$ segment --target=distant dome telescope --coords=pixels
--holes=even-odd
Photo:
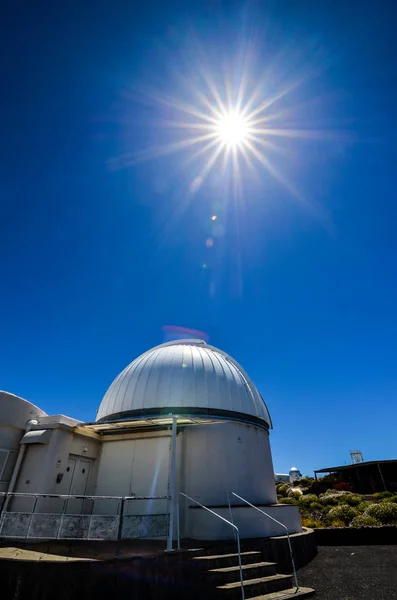
[[[302,476],[300,472],[296,467],[292,467],[289,472],[289,478],[291,483],[293,483],[295,481],[300,481],[302,478]]]

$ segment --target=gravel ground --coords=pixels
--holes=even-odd
[[[298,571],[299,584],[306,587],[312,587],[317,591],[312,600],[388,600],[397,599],[397,546],[392,545],[388,546],[323,546],[318,548],[318,556],[310,563]]]

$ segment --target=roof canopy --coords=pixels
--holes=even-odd
[[[371,466],[376,465],[380,465],[393,464],[393,463],[397,464],[397,459],[392,459],[388,460],[368,461],[365,462],[353,463],[352,464],[333,467],[320,469],[313,472],[317,473],[326,473],[342,471]]]

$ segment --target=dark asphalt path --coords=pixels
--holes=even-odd
[[[317,591],[312,600],[388,600],[397,599],[397,546],[392,545],[388,546],[323,546],[318,548],[318,556],[306,566],[298,571],[299,584],[306,587],[312,587]]]

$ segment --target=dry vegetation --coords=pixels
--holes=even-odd
[[[373,527],[385,525],[397,525],[397,496],[388,491],[364,496],[345,489],[338,489],[330,488],[322,492],[318,490],[319,486],[313,479],[305,478],[293,487],[289,484],[277,484],[278,502],[284,504],[293,504],[299,507],[303,526],[311,528],[328,527]],[[329,482],[325,479],[320,481],[323,487]],[[341,484],[337,484],[336,487],[348,487]],[[313,492],[314,488],[317,493]]]

